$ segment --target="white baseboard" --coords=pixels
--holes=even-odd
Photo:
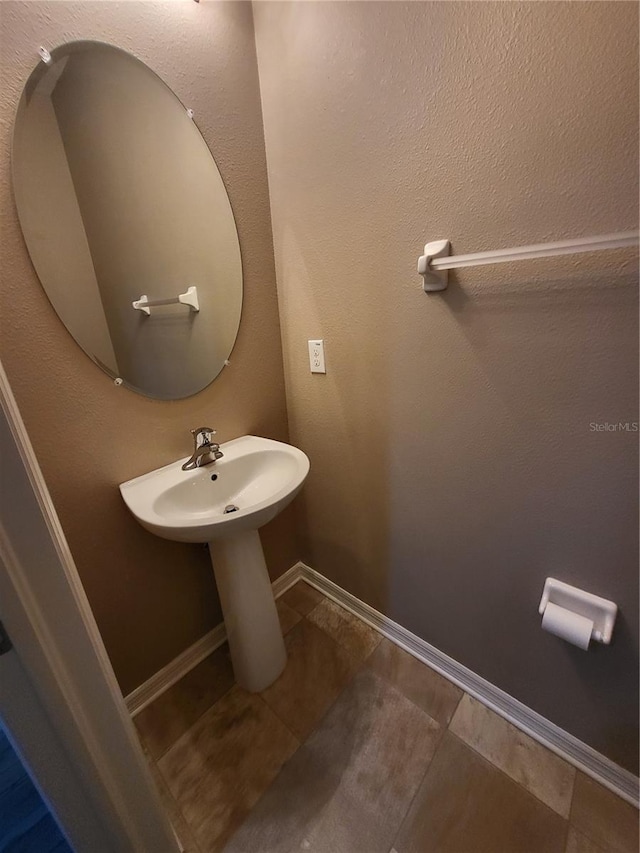
[[[301,578],[412,655],[434,669],[515,726],[611,791],[637,807],[640,787],[640,780],[632,774],[511,696],[304,564],[299,562],[273,583],[274,597],[280,596]],[[126,697],[127,706],[133,716],[156,698],[226,640],[224,625],[219,625]]]
[[[157,698],[226,641],[225,623],[221,623],[201,638],[125,697],[126,706],[132,716],[136,715]],[[301,564],[296,564],[273,582],[272,587],[276,599],[301,578]]]

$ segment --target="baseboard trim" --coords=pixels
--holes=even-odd
[[[225,623],[221,623],[201,638],[125,697],[125,703],[132,717],[139,713],[226,641]],[[274,597],[278,598],[300,579],[302,564],[297,563],[272,583]]]
[[[300,577],[311,585],[378,631],[391,641],[434,669],[515,726],[620,797],[638,807],[639,779],[623,768],[505,692],[371,607],[306,565],[300,564]]]
[[[515,726],[614,793],[637,807],[640,790],[640,779],[522,703],[362,601],[300,561],[293,566],[272,584],[274,596],[279,597],[298,581],[302,579],[412,655],[434,669]],[[125,700],[130,713],[134,716],[175,683],[226,640],[226,632],[222,623],[214,629],[127,696]]]

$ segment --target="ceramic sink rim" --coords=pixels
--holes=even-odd
[[[246,435],[220,445],[224,456],[214,464],[184,472],[181,466],[189,457],[183,458],[120,484],[119,488],[123,499],[130,512],[145,529],[163,538],[183,542],[204,542],[260,527],[276,516],[299,492],[310,469],[309,459],[301,450],[283,442],[251,435]],[[209,514],[178,508],[174,518],[165,512],[159,512],[157,506],[160,499],[176,486],[210,479],[213,474],[224,474],[225,469],[241,459],[247,459],[256,456],[256,463],[274,463],[274,490],[265,498],[241,507],[233,513],[225,514],[216,509]],[[278,462],[284,458],[293,463],[286,471],[278,470]]]

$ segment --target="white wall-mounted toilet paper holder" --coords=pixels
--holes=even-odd
[[[604,644],[610,643],[618,609],[615,603],[577,588],[553,578],[547,578],[544,587],[539,607],[539,614],[544,614],[545,609],[549,603],[573,612],[593,622],[592,639]]]

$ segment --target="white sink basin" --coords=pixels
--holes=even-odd
[[[245,436],[221,445],[223,457],[210,465],[186,471],[182,470],[183,459],[121,484],[120,491],[128,508],[143,527],[161,537],[188,543],[208,542],[225,623],[236,680],[244,688],[253,692],[263,690],[279,676],[286,663],[286,652],[268,573],[257,529],[275,517],[295,496],[301,488],[310,468],[309,460],[303,452],[284,443],[252,436]],[[230,505],[238,509],[225,513]]]
[[[127,507],[145,529],[163,538],[186,542],[208,542],[217,538],[259,528],[274,518],[299,492],[309,471],[310,464],[306,455],[295,447],[273,440],[252,436],[244,436],[221,445],[223,457],[213,464],[187,471],[182,470],[183,459],[124,483],[119,487]],[[237,510],[224,514],[227,506],[236,506]]]

